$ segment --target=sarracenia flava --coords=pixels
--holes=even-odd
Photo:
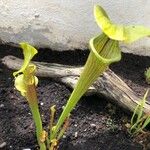
[[[150,29],[142,26],[126,26],[114,24],[109,18],[107,14],[101,6],[97,5],[94,8],[94,15],[97,23],[100,28],[101,28],[102,32],[101,34],[95,37],[90,40],[89,45],[91,51],[87,60],[83,71],[81,74],[76,86],[73,91],[65,107],[64,108],[62,113],[58,120],[58,121],[53,131],[51,138],[53,139],[57,134],[64,121],[68,116],[75,106],[79,100],[83,95],[92,83],[107,69],[109,65],[120,60],[121,58],[121,52],[119,46],[119,41],[121,41],[127,43],[131,43],[143,37],[150,35]]]
[[[40,146],[40,150],[46,150],[46,148],[45,144],[41,139],[42,135],[44,131],[42,125],[41,117],[40,114],[38,106],[38,101],[36,93],[36,87],[38,83],[38,79],[35,75],[36,67],[34,64],[30,64],[30,62],[33,57],[37,52],[37,50],[33,47],[30,45],[26,43],[20,43],[21,47],[23,50],[24,57],[24,61],[22,66],[20,70],[16,72],[13,73],[13,74],[15,77],[15,86],[18,91],[20,91],[21,95],[25,97],[27,100],[29,104],[32,114],[35,123],[36,129],[36,134],[39,146]]]

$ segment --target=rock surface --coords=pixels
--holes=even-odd
[[[93,8],[94,4],[99,4],[103,6],[106,10],[112,19],[116,22],[126,24],[141,24],[150,27],[150,21],[149,17],[150,11],[149,7],[150,5],[150,1],[146,0],[145,1],[137,0],[135,4],[135,0],[120,0],[116,1],[110,0],[109,1],[101,0],[101,2],[98,0],[91,0],[87,1],[83,0],[77,0],[73,1],[65,0],[27,0],[14,0],[0,0],[0,38],[2,42],[7,43],[11,43],[16,44],[22,41],[26,41],[38,47],[47,47],[52,49],[61,51],[65,50],[86,49],[88,48],[88,43],[89,39],[100,32],[100,30],[96,24],[94,20],[93,13]],[[146,38],[139,41],[134,44],[126,46],[122,45],[124,52],[129,52],[142,55],[150,55],[150,39]]]

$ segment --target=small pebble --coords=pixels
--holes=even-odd
[[[96,124],[90,124],[91,127],[94,128],[96,127]]]
[[[13,99],[14,97],[14,95],[12,95],[11,94],[10,99]]]
[[[75,124],[74,127],[77,127],[77,124]]]
[[[22,150],[32,150],[29,148],[25,148]]]
[[[5,147],[6,146],[6,142],[4,142],[0,144],[0,149]]]
[[[0,108],[3,108],[4,106],[4,104],[0,104]]]
[[[42,102],[39,104],[42,106],[45,104]]]
[[[78,136],[78,132],[74,132],[76,133],[74,135],[76,139]]]

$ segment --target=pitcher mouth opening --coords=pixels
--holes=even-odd
[[[90,49],[97,58],[104,63],[108,64],[112,64],[111,63],[120,61],[121,57],[121,51],[119,47],[119,41],[113,40],[108,37],[108,36],[103,33],[103,34],[97,36],[91,39],[89,43]]]

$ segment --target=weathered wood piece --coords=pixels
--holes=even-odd
[[[139,102],[140,99],[135,92],[128,87],[127,84],[122,81],[114,72],[109,69],[105,72],[104,72],[102,76],[98,78],[96,82],[89,88],[86,94],[96,94],[102,96],[102,95],[106,97],[113,102],[126,109],[130,111],[134,111],[135,108]],[[52,63],[38,62],[33,62],[37,67],[37,71],[36,75],[42,77],[48,77],[56,79],[58,81],[62,82],[73,89],[78,80],[80,74],[83,68],[84,67],[78,67],[70,66],[59,64]],[[7,56],[2,59],[2,63],[8,67],[9,68],[14,70],[18,70],[22,64],[22,60],[13,56]],[[150,110],[150,104],[146,103],[144,107],[144,112],[149,114]]]

